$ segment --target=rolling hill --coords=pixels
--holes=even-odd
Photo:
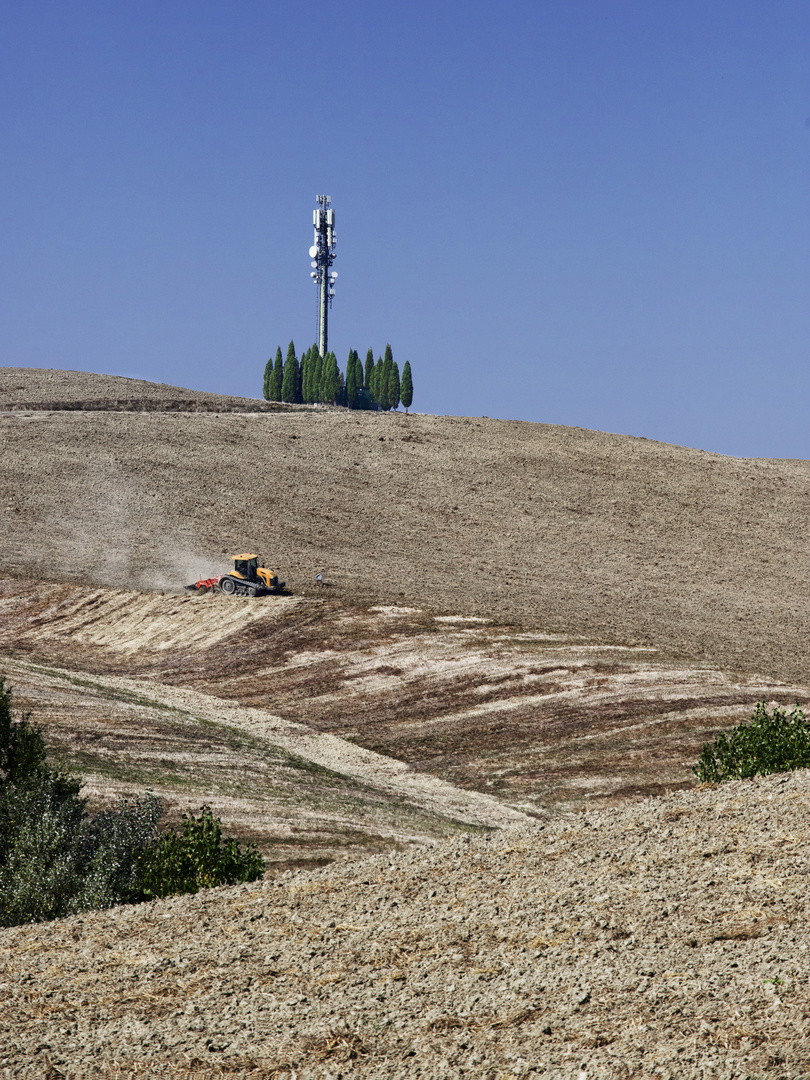
[[[810,633],[810,462],[743,460],[622,436],[546,425],[471,418],[361,413],[303,407],[267,412],[234,411],[238,401],[130,380],[76,373],[6,368],[0,370],[0,410],[4,451],[0,463],[0,502],[4,523],[0,568],[13,575],[135,588],[177,589],[200,572],[220,571],[232,552],[253,547],[279,568],[297,594],[307,593],[317,572],[323,572],[335,595],[352,602],[412,605],[625,644],[647,644],[680,655],[791,682],[808,682],[807,640]],[[209,412],[177,412],[176,402],[192,398]]]
[[[808,462],[739,460],[618,435],[492,419],[369,414],[267,403],[88,373],[0,368],[0,669],[44,731],[50,752],[83,775],[92,808],[148,786],[165,798],[171,819],[207,800],[232,833],[258,843],[272,865],[264,882],[0,931],[0,1069],[15,1077],[449,1077],[521,1078],[798,1077],[809,1071],[806,949],[810,772],[697,789],[690,769],[702,742],[748,715],[755,700],[808,703]],[[290,595],[253,600],[183,593],[184,583],[222,571],[233,552],[258,549],[290,584]]]

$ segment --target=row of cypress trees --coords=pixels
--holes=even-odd
[[[407,412],[413,400],[413,384],[410,364],[406,360],[401,376],[390,345],[386,345],[384,356],[375,361],[372,348],[368,350],[364,366],[355,350],[349,351],[345,374],[340,370],[334,353],[329,352],[323,358],[315,344],[298,359],[293,340],[288,345],[286,360],[282,360],[282,350],[278,348],[274,358],[269,359],[265,368],[263,387],[263,395],[266,400],[294,403],[325,403],[341,405],[354,409],[371,409],[375,406],[384,411],[397,408],[401,402]]]

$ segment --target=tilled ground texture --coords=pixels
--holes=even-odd
[[[235,397],[153,383],[140,379],[49,369],[0,368],[0,408],[5,411],[29,411],[194,412],[266,412],[302,411],[309,408],[256,399]]]
[[[810,874],[810,774],[803,772],[676,794],[615,810],[561,815],[491,837],[442,841],[439,847],[283,875],[272,881],[0,932],[0,1069],[8,1077],[360,1077],[615,1078],[797,1078],[810,1075],[807,881]]]
[[[530,631],[476,617],[440,616],[408,606],[363,606],[303,596],[237,600],[218,595],[180,596],[0,579],[0,672],[3,652],[34,666],[19,669],[21,705],[33,709],[52,745],[83,773],[166,785],[176,777],[197,796],[207,782],[213,792],[240,796],[259,790],[256,770],[234,765],[230,778],[208,748],[210,732],[195,727],[198,751],[192,767],[187,728],[181,739],[172,697],[175,688],[189,688],[222,703],[212,717],[228,725],[239,721],[250,735],[252,709],[339,738],[466,790],[483,792],[530,811],[604,805],[691,785],[702,744],[750,716],[757,699],[791,705],[810,700],[807,689],[671,657],[651,647],[608,644],[586,637]],[[57,667],[132,680],[120,693],[164,703],[165,711],[143,715],[130,703],[126,719],[104,714],[105,698],[118,692],[107,681],[99,683],[92,709],[64,700],[65,676],[50,678],[37,669]],[[259,818],[265,831],[272,806],[292,828],[288,809],[267,801]],[[455,818],[460,811],[448,801],[443,810]],[[245,808],[236,817],[244,828]]]
[[[82,794],[91,813],[116,804],[118,797],[151,791],[163,800],[166,824],[177,824],[184,813],[196,813],[206,803],[222,821],[226,834],[258,846],[273,873],[297,865],[317,865],[336,859],[432,841],[448,835],[499,827],[524,817],[492,797],[461,791],[439,780],[410,773],[406,767],[330,735],[323,735],[258,710],[245,710],[216,698],[180,690],[4,659],[0,667],[12,688],[17,712],[28,711],[42,729],[51,758],[82,778]]]
[[[412,606],[569,633],[583,633],[620,644],[644,644],[773,678],[810,683],[806,643],[810,634],[810,462],[744,460],[623,436],[548,425],[466,418],[321,410],[257,413],[258,404],[83,373],[3,368],[0,372],[0,512],[4,526],[0,568],[10,573],[126,587],[178,588],[200,572],[221,572],[231,554],[250,548],[266,556],[298,595],[311,588],[319,571],[342,601]],[[132,398],[148,402],[139,412],[114,403]],[[176,403],[194,399],[193,412],[176,412]],[[59,408],[67,402],[86,403],[82,410]]]

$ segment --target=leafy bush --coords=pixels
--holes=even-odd
[[[158,841],[158,822],[163,814],[163,802],[150,792],[143,796],[130,799],[120,798],[116,810],[102,810],[87,826],[82,839],[81,856],[82,882],[76,896],[77,910],[109,907],[119,903],[134,903],[145,899],[143,884],[143,872],[150,853]]]
[[[70,912],[71,902],[81,883],[81,831],[85,814],[84,801],[78,796],[79,782],[56,771],[40,767],[15,783],[4,783],[0,797],[0,925],[10,925],[59,917]]]
[[[776,705],[769,714],[766,703],[761,702],[756,705],[750,724],[742,723],[727,734],[720,733],[713,744],[704,744],[699,762],[693,771],[701,781],[718,783],[737,778],[744,778],[810,767],[810,727],[798,705],[790,713]]]
[[[84,802],[79,796],[80,782],[44,765],[45,748],[41,733],[25,714],[19,721],[12,720],[11,691],[0,677],[0,925],[12,925],[22,922],[51,918],[67,913],[67,906],[79,883],[80,828],[85,815]]]
[[[243,851],[239,843],[232,838],[222,841],[220,821],[213,816],[210,806],[201,807],[200,816],[184,815],[182,833],[167,832],[162,835],[148,857],[143,874],[144,893],[149,897],[164,897],[172,894],[197,892],[200,888],[254,881],[263,874],[265,867],[264,861],[255,847],[250,845]]]
[[[40,730],[30,723],[29,714],[24,714],[18,722],[13,720],[11,709],[12,692],[4,678],[0,676],[0,783],[19,781],[34,772],[44,761],[46,754],[44,742]]]
[[[87,815],[86,800],[80,797],[81,780],[47,764],[43,735],[26,714],[15,722],[11,710],[11,691],[0,676],[0,927],[51,919],[90,909],[104,908],[180,892],[195,892],[201,887],[255,880],[264,872],[264,863],[254,846],[243,852],[236,840],[221,840],[221,824],[205,806],[199,819],[185,817],[182,835],[170,830],[159,835],[157,826],[164,810],[161,801],[152,794],[120,800],[117,809],[100,811],[93,820]]]

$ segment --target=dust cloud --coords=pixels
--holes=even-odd
[[[194,549],[176,527],[167,526],[162,532],[155,532],[154,520],[166,518],[156,493],[132,482],[125,476],[115,460],[96,458],[93,466],[86,469],[70,513],[48,512],[45,534],[57,550],[56,560],[62,574],[106,586],[161,592],[181,592],[186,584],[224,572],[228,558],[222,554]]]

